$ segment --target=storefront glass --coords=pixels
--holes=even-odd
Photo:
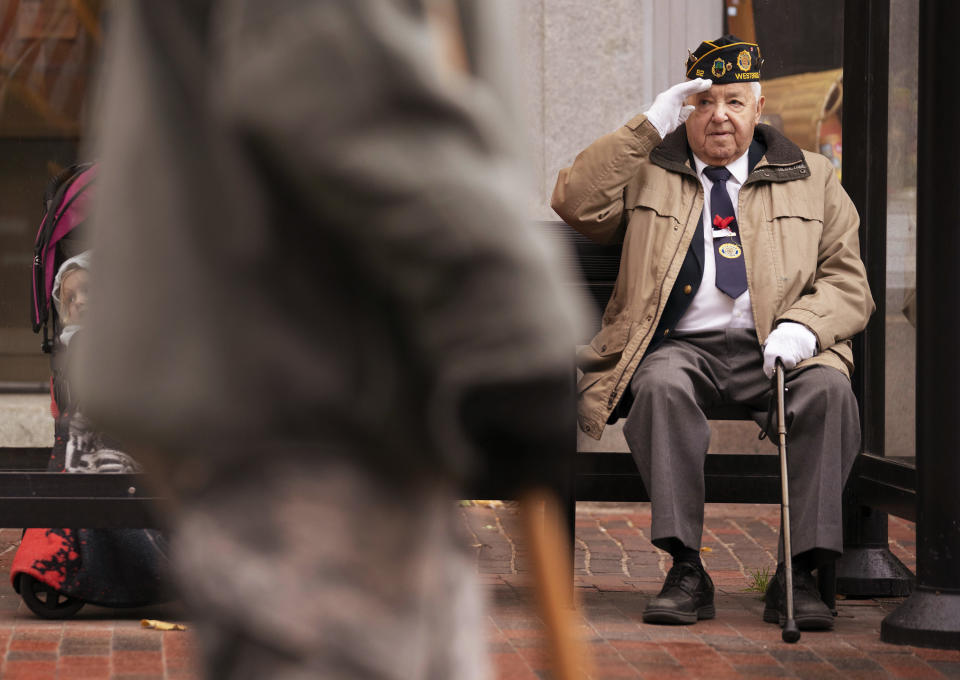
[[[30,282],[33,241],[38,227],[43,194],[49,179],[71,164],[77,162],[85,112],[90,102],[91,82],[102,35],[100,0],[7,0],[0,3],[0,382],[31,382],[47,380],[50,372],[46,357],[39,351],[40,342],[30,327]]]

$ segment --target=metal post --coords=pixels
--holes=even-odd
[[[862,451],[883,456],[884,439],[886,244],[886,210],[889,43],[889,0],[846,0],[844,10],[843,184],[858,210],[861,220],[860,238],[862,255],[877,308],[863,336],[855,345],[854,387],[860,406],[863,429]],[[844,555],[837,563],[837,592],[855,596],[902,596],[910,593],[912,574],[888,549],[887,514],[863,507],[848,492],[844,509]]]
[[[960,23],[960,4],[952,0],[920,0],[918,128],[917,269],[918,306],[916,459],[918,478],[917,545],[917,582],[913,594],[881,623],[881,638],[887,642],[928,647],[960,649],[960,493],[960,469],[958,416],[960,412],[960,362],[957,355],[960,337],[956,311],[960,305],[960,166],[944,159],[956,159],[960,153],[960,140],[956,128],[960,91],[945,85],[952,70],[947,56],[956,49],[955,27]]]

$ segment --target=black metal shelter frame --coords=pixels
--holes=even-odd
[[[960,94],[949,80],[955,27],[960,24],[960,4],[950,0],[920,0],[918,106],[917,283],[918,288],[916,466],[884,457],[887,156],[890,0],[846,0],[844,10],[843,183],[861,216],[861,250],[878,309],[856,347],[855,387],[860,403],[863,428],[862,450],[848,486],[845,510],[845,555],[837,565],[838,592],[866,596],[912,595],[882,623],[881,637],[886,642],[933,647],[960,648],[960,420],[960,365],[957,314],[960,310],[960,115]],[[887,512],[917,521],[917,570],[916,581],[887,548]]]
[[[855,388],[860,402],[863,431],[863,446],[845,495],[845,555],[837,566],[837,590],[851,596],[910,596],[882,623],[881,638],[891,643],[960,649],[960,407],[960,323],[960,92],[952,77],[955,26],[960,25],[960,3],[955,0],[920,0],[917,225],[917,284],[918,288],[916,466],[884,456],[887,157],[890,0],[844,0],[844,32],[843,183],[861,215],[861,250],[878,309],[856,346]],[[69,517],[74,526],[103,527],[155,526],[159,519],[154,509],[158,500],[138,475],[63,475],[41,472],[50,450],[0,449],[0,513],[6,526],[56,526]],[[578,456],[576,482],[570,500],[642,500],[629,455]],[[743,495],[755,502],[777,502],[776,469],[756,466],[756,460],[722,456],[723,469],[706,469],[712,501],[729,502],[741,496],[726,496],[736,478]],[[888,550],[887,513],[917,522],[917,579]],[[609,286],[595,284],[597,298],[609,296]]]

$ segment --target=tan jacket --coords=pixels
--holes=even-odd
[[[578,384],[580,428],[598,439],[652,339],[703,211],[703,189],[690,164],[685,128],[680,128],[663,140],[642,114],[615,132],[600,138],[577,156],[573,165],[560,171],[552,199],[552,208],[571,226],[598,243],[624,242],[617,282],[603,317],[601,330],[577,357],[583,376]],[[772,127],[760,124],[756,129],[768,150],[749,176],[739,194],[738,219],[755,325],[760,346],[778,322],[791,321],[803,324],[817,336],[819,353],[799,365],[818,363],[833,366],[849,376],[853,367],[850,338],[865,327],[874,307],[859,249],[857,213],[826,158],[800,149]]]

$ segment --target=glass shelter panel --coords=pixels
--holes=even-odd
[[[888,190],[886,291],[874,291],[874,296],[886,294],[886,360],[885,375],[886,389],[884,447],[886,456],[912,460],[915,454],[916,342],[915,318],[916,252],[917,120],[918,68],[918,32],[919,6],[912,0],[891,0],[890,17],[888,166],[887,179]]]
[[[832,161],[839,176],[842,159],[842,80],[843,4],[824,0],[727,0],[728,29],[745,40],[750,38],[739,33],[750,29],[744,15],[753,15],[754,36],[763,54],[762,84],[765,103],[763,121],[777,128],[803,149],[822,153]]]

